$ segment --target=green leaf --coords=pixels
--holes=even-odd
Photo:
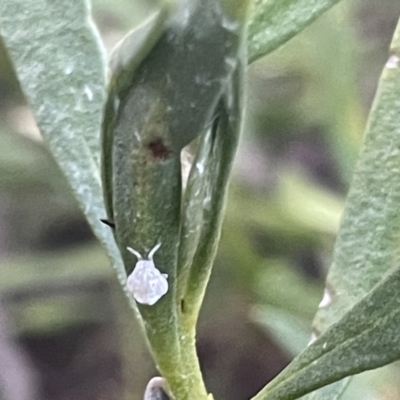
[[[398,25],[392,45],[392,54],[382,75],[378,91],[368,124],[364,145],[349,194],[341,228],[336,242],[333,264],[329,274],[325,295],[315,323],[316,333],[327,330],[316,343],[303,352],[283,373],[258,395],[255,399],[294,399],[306,393],[355,373],[385,365],[400,358],[400,341],[396,332],[399,321],[399,300],[395,294],[399,292],[400,273],[398,269],[400,258],[398,243],[400,231],[400,216],[397,208],[400,203],[400,150],[398,142],[400,128],[398,91],[400,87],[400,24]],[[313,395],[312,399],[338,398],[348,382],[343,382],[326,389],[318,395]]]
[[[400,269],[396,269],[366,297],[301,354],[274,380],[252,400],[293,400],[309,392],[353,374],[385,365],[400,358],[400,338],[398,334],[398,327],[400,323],[400,301],[394,294],[400,292]]]
[[[195,348],[195,324],[218,243],[227,184],[241,126],[242,116],[242,76],[245,63],[245,25],[223,11],[223,2],[197,0],[192,2],[183,2],[176,15],[157,15],[128,36],[115,55],[103,125],[103,174],[108,216],[115,224],[114,234],[122,255],[127,273],[131,274],[134,259],[126,247],[132,247],[145,257],[149,250],[158,243],[162,244],[155,258],[155,262],[160,271],[168,275],[169,290],[153,304],[140,304],[138,308],[145,323],[147,337],[159,370],[167,380],[171,393],[178,399],[207,398],[207,392],[202,381]],[[192,172],[184,207],[182,207],[180,151],[199,135],[204,142],[204,152],[203,177]],[[193,221],[181,221],[186,218],[201,220],[199,235],[186,236],[187,228]],[[186,268],[191,267],[180,279],[182,283],[177,294],[177,271],[183,271],[178,266],[178,247]],[[203,199],[197,198],[196,188],[201,188]],[[180,240],[182,232],[188,241]]]
[[[309,394],[304,396],[303,400],[336,400],[340,399],[348,387],[352,379],[353,378],[349,377],[324,387]]]
[[[386,271],[398,265],[400,258],[398,247],[400,220],[398,209],[400,202],[400,162],[398,140],[400,132],[400,120],[398,116],[400,105],[398,94],[400,86],[400,72],[396,53],[399,49],[398,37],[400,28],[397,27],[397,38],[392,47],[393,54],[390,58],[383,73],[369,121],[364,144],[355,172],[352,185],[349,192],[342,222],[335,247],[333,264],[328,274],[327,285],[332,302],[319,310],[318,317],[315,324],[317,330],[321,331],[336,321],[348,310],[369,293],[376,283],[381,280]]]
[[[105,96],[105,68],[104,53],[96,29],[90,20],[87,2],[83,0],[72,0],[68,2],[57,0],[49,2],[42,0],[31,2],[20,0],[3,0],[0,4],[0,31],[18,76],[22,88],[31,105],[41,132],[63,172],[67,177],[83,211],[97,236],[107,249],[116,269],[119,280],[124,284],[126,277],[118,250],[109,229],[99,221],[106,216],[103,202],[99,166],[100,157],[99,138],[102,109]]]
[[[178,256],[178,266],[177,299],[182,299],[185,294],[187,282],[191,267],[201,236],[201,229],[198,228],[203,225],[204,211],[204,205],[210,190],[210,179],[212,176],[209,171],[209,167],[212,162],[212,149],[214,145],[215,133],[212,127],[195,142],[198,146],[197,150],[192,162],[184,193],[182,200],[181,223]]]
[[[399,38],[399,26],[392,42],[392,53],[382,77],[367,129],[364,146],[354,174],[353,182],[348,197],[341,228],[336,243],[333,262],[327,278],[327,295],[332,297],[332,302],[318,311],[314,324],[316,332],[323,332],[369,293],[375,284],[380,281],[386,272],[399,262],[400,255],[397,249],[400,223],[398,213],[398,205],[400,201],[400,180],[398,174],[400,163],[397,156],[398,148],[396,141],[400,131],[400,123],[398,116],[400,106],[397,94],[400,84],[400,73],[398,68]],[[347,380],[323,389],[319,395],[315,394],[307,398],[310,400],[319,399],[335,395],[339,397],[349,382]]]
[[[341,0],[254,0],[250,16],[248,32],[248,59],[250,64],[263,56],[270,53],[289,40],[315,20],[326,11]]]
[[[243,88],[245,60],[238,58],[236,70],[232,77],[216,111],[218,116],[214,123],[211,134],[203,138],[210,143],[204,145],[209,151],[204,164],[204,181],[205,185],[202,220],[200,239],[197,238],[198,244],[188,278],[186,292],[184,298],[186,304],[186,317],[193,332],[208,281],[218,245],[221,229],[230,174],[242,126],[243,116]],[[191,202],[196,203],[194,208],[199,206],[193,192],[193,198],[186,203],[187,208]],[[191,218],[187,213],[186,218]],[[194,165],[195,169],[200,165]]]

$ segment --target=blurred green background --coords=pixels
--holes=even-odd
[[[322,296],[323,285],[353,168],[362,140],[362,135],[381,70],[388,57],[387,49],[400,13],[399,0],[344,0],[340,4],[277,52],[249,67],[247,119],[233,175],[220,247],[198,330],[198,350],[207,385],[217,399],[246,400],[282,370],[307,344],[312,334],[312,320]],[[0,400],[84,400],[141,399],[148,379],[157,374],[105,254],[93,237],[62,175],[41,139],[3,46],[0,41]],[[133,27],[142,21],[151,11],[152,2],[148,0],[93,0],[93,15],[108,51]],[[346,394],[345,399],[400,399],[399,369],[392,366],[358,376]]]

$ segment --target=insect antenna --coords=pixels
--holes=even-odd
[[[127,247],[127,250],[136,256],[138,260],[143,260],[143,258],[139,252],[130,247]]]
[[[149,252],[148,257],[149,260],[152,260],[154,255],[159,248],[161,247],[161,243],[159,243]]]

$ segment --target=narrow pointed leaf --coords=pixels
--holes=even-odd
[[[325,297],[315,323],[316,333],[326,331],[317,342],[306,350],[275,380],[255,399],[294,399],[308,392],[356,373],[381,366],[396,360],[400,357],[400,341],[398,337],[398,312],[400,301],[398,294],[400,253],[398,245],[400,230],[400,215],[398,211],[400,202],[400,118],[400,103],[398,95],[400,88],[400,25],[398,25],[392,44],[392,53],[383,72],[369,121],[364,144],[348,197],[342,224],[335,247],[333,264],[329,274]],[[312,399],[338,398],[348,382],[344,381],[325,389],[319,394],[313,394]]]
[[[206,152],[215,156],[210,162],[215,163],[216,186],[211,188],[206,184],[207,194],[214,192],[203,202],[193,201],[190,212],[193,216],[204,207],[211,217],[207,219],[207,258],[201,267],[206,268],[208,278],[220,231],[222,210],[221,199],[225,198],[226,185],[239,131],[237,121],[241,119],[241,110],[237,110],[237,91],[232,92],[232,82],[240,82],[235,77],[238,69],[243,70],[244,24],[234,19],[234,14],[225,13],[224,1],[206,0],[181,2],[177,12],[164,18],[156,19],[129,35],[117,50],[103,124],[103,180],[105,188],[108,216],[115,224],[114,236],[121,252],[127,274],[135,273],[134,258],[126,248],[132,247],[144,258],[158,242],[161,246],[154,259],[156,267],[163,273],[168,275],[169,290],[153,304],[148,303],[137,306],[144,321],[147,337],[158,368],[167,381],[171,392],[178,399],[207,398],[207,392],[202,381],[194,344],[194,330],[180,330],[185,314],[196,319],[207,279],[202,279],[195,288],[201,286],[200,293],[192,291],[194,310],[179,306],[186,301],[186,292],[177,296],[177,264],[182,224],[181,201],[181,176],[180,151],[191,141],[209,131],[220,111],[219,106],[224,102],[223,121],[233,126],[234,137],[227,135],[225,148],[206,143]],[[185,249],[183,258],[193,258],[200,238],[195,236],[189,238],[190,249]],[[187,196],[197,196],[190,189]],[[133,296],[136,287],[132,286]]]
[[[341,0],[254,0],[250,17],[248,35],[248,57],[249,63],[251,63],[275,50],[296,35],[310,24],[326,11]]]
[[[316,333],[323,332],[370,292],[375,283],[379,281],[390,268],[397,264],[400,259],[398,247],[398,236],[400,232],[400,225],[398,210],[400,202],[400,179],[398,173],[400,166],[397,141],[400,131],[400,122],[398,117],[400,106],[397,93],[400,89],[399,55],[400,51],[400,28],[397,27],[391,47],[391,55],[383,73],[368,126],[362,152],[354,174],[353,183],[349,193],[342,223],[335,248],[334,261],[328,273],[326,294],[332,301],[318,311],[314,324]],[[339,397],[349,383],[349,378],[307,396],[307,400],[319,400],[328,397]]]
[[[382,282],[364,299],[359,303],[338,322],[294,360],[281,374],[256,396],[252,400],[293,400],[309,392],[353,374],[383,366],[400,358],[400,338],[398,334],[398,327],[400,323],[400,300],[395,294],[400,292],[400,269],[397,269]]]
[[[105,93],[105,66],[103,50],[96,30],[90,19],[87,1],[81,0],[72,0],[68,2],[56,0],[50,2],[40,1],[27,2],[22,0],[2,0],[0,4],[0,31],[16,71],[23,90],[32,108],[41,133],[48,144],[55,158],[68,179],[79,202],[95,233],[105,246],[113,259],[120,281],[125,282],[125,276],[119,254],[109,228],[103,225],[99,219],[107,217],[103,205],[99,167],[100,153],[99,140],[101,116]]]

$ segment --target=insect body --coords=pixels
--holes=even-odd
[[[139,252],[130,247],[126,248],[139,259],[133,271],[129,276],[127,280],[127,286],[129,291],[138,303],[149,305],[153,305],[163,296],[168,292],[168,283],[167,279],[168,275],[160,272],[156,267],[153,260],[154,253],[160,248],[161,244],[160,242],[150,251],[147,259],[144,259]]]

